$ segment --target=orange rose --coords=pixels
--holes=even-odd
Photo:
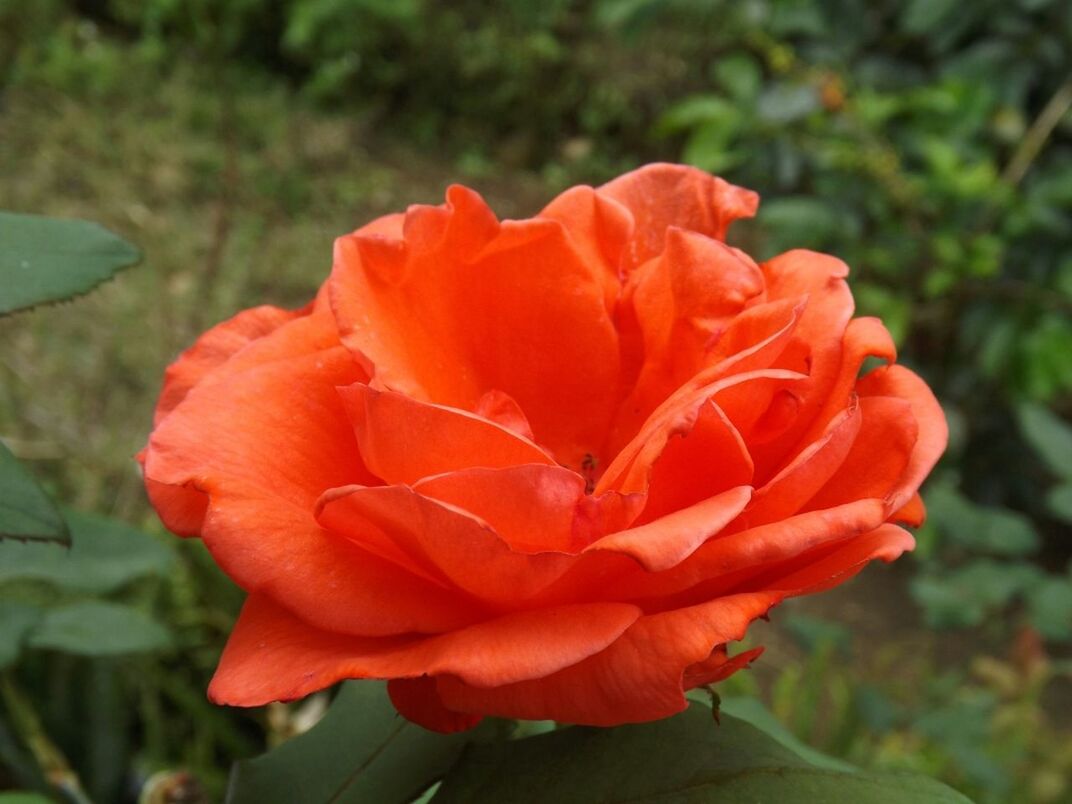
[[[828,255],[794,250],[761,265],[723,241],[730,222],[755,213],[758,196],[689,167],[653,164],[596,189],[575,186],[532,219],[500,222],[474,191],[454,185],[442,206],[415,206],[337,239],[333,271],[314,302],[298,312],[256,307],[209,331],[169,369],[148,446],[141,456],[150,498],[171,531],[201,537],[220,566],[250,594],[208,692],[217,703],[248,706],[298,698],[346,678],[387,678],[393,702],[405,717],[440,732],[469,727],[484,714],[610,726],[665,717],[685,708],[684,690],[725,678],[754,659],[760,648],[730,657],[726,647],[779,600],[839,585],[873,559],[893,560],[914,543],[897,523],[918,524],[925,513],[916,490],[945,447],[947,431],[941,409],[921,379],[897,364],[890,336],[877,318],[854,318],[845,264]],[[869,355],[892,363],[858,377]]]

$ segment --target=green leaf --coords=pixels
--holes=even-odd
[[[1032,624],[1045,639],[1064,641],[1072,637],[1072,579],[1058,576],[1051,576],[1030,588],[1027,593],[1028,610]]]
[[[96,657],[146,652],[166,648],[170,643],[169,634],[163,626],[142,612],[124,605],[97,601],[86,601],[48,610],[38,626],[31,634],[28,643],[33,648],[58,650],[65,653]]]
[[[727,714],[719,727],[706,706],[695,704],[682,714],[659,722],[606,729],[574,727],[518,741],[471,746],[444,780],[433,802],[437,804],[480,801],[514,804],[554,801],[558,804],[587,804],[591,802],[657,802],[664,804],[743,802],[878,804],[964,804],[968,799],[940,783],[918,775],[902,773],[846,772],[815,766],[756,727]]]
[[[909,0],[902,13],[901,24],[905,31],[914,34],[926,34],[935,30],[946,22],[947,18],[960,6],[957,0]]]
[[[1072,523],[1072,483],[1067,483],[1050,489],[1046,497],[1047,505],[1053,515],[1067,522]]]
[[[1062,479],[1072,480],[1072,427],[1047,409],[1036,404],[1024,404],[1017,411],[1020,425],[1023,435],[1051,470]]]
[[[974,552],[998,556],[1016,556],[1029,555],[1038,549],[1039,538],[1029,518],[1019,512],[1004,508],[977,505],[949,485],[936,485],[929,490],[926,498],[930,521],[950,543],[958,545]]]
[[[26,579],[44,581],[69,590],[99,594],[113,591],[137,578],[166,572],[171,560],[171,552],[151,536],[121,522],[97,515],[65,510],[64,517],[69,527],[72,546],[68,551],[52,544],[0,542],[0,583]]]
[[[4,445],[0,442],[0,540],[6,537],[23,540],[48,541],[69,544],[69,536],[63,519],[53,503],[28,472]]]
[[[0,600],[0,669],[15,663],[20,655],[28,635],[41,619],[42,613],[38,607],[12,601]]]
[[[719,60],[715,65],[713,70],[715,78],[726,91],[739,102],[746,103],[753,101],[759,92],[762,82],[762,72],[759,65],[753,57],[745,53],[735,53],[727,56]]]
[[[1035,566],[1025,562],[1011,562],[988,559],[976,559],[953,570],[917,576],[910,583],[911,594],[924,607],[927,625],[937,628],[977,626],[981,624],[989,614],[995,613],[1038,584],[1044,573]]]
[[[806,761],[817,767],[844,772],[856,772],[857,768],[845,761],[825,755],[801,741],[756,698],[748,697],[730,697],[721,699],[720,712],[745,722],[758,729]]]
[[[834,234],[844,229],[844,223],[836,212],[819,199],[800,196],[796,197],[789,196],[773,199],[760,207],[758,220],[769,234],[777,240],[779,245],[791,243],[796,247],[821,247],[830,241]]]
[[[0,310],[1,315],[43,304],[69,299],[87,292],[123,268],[140,260],[140,253],[135,247],[96,223],[74,219],[57,219],[33,215],[0,212]]]
[[[54,804],[53,800],[36,793],[17,791],[15,792],[6,792],[0,793],[0,804]]]
[[[477,736],[472,732],[453,735],[437,735],[402,719],[391,704],[382,683],[363,681],[344,684],[327,714],[313,729],[258,758],[237,762],[232,770],[226,804],[287,804],[298,801],[308,804],[359,802],[402,804],[418,797],[450,768],[466,745]]]
[[[737,130],[741,121],[741,112],[732,102],[715,95],[693,95],[674,104],[660,118],[656,127],[656,134],[665,135],[694,128],[702,124],[712,123],[728,132],[727,136]]]

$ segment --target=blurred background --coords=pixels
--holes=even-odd
[[[748,637],[770,648],[755,668],[723,685],[723,693],[756,693],[800,737],[823,751],[874,768],[910,768],[937,776],[981,802],[1069,802],[1072,791],[1072,6],[1067,0],[542,0],[447,0],[0,0],[0,209],[98,219],[142,248],[145,261],[83,299],[0,321],[0,436],[57,498],[75,510],[108,514],[148,533],[105,555],[80,555],[79,572],[13,572],[15,544],[0,543],[0,595],[83,607],[73,630],[5,648],[0,620],[0,789],[74,777],[96,802],[219,800],[231,761],[254,754],[314,721],[318,702],[249,711],[214,708],[203,693],[242,597],[199,545],[167,537],[145,501],[133,456],[144,443],[164,366],[204,328],[252,304],[302,305],[328,273],[333,237],[412,202],[438,203],[451,180],[474,186],[503,217],[529,215],[570,183],[596,184],[650,160],[686,161],[762,193],[758,219],[736,225],[731,239],[760,259],[798,245],[827,251],[847,260],[860,313],[883,316],[907,362],[934,386],[951,420],[952,446],[924,493],[931,513],[914,554],[891,567],[873,567],[837,592],[785,605]],[[137,614],[139,627],[113,625],[117,609]]]

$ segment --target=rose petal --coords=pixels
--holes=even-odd
[[[734,524],[716,538],[706,541],[686,559],[674,567],[658,573],[648,573],[638,568],[621,570],[599,582],[582,574],[586,568],[579,566],[546,592],[547,599],[555,600],[558,587],[585,589],[594,584],[602,599],[628,600],[644,607],[646,611],[663,610],[692,605],[726,593],[767,568],[803,555],[816,548],[845,540],[873,530],[883,522],[886,509],[881,499],[857,501],[837,508],[802,513],[777,522],[751,527]]]
[[[667,412],[695,403],[698,391],[732,375],[749,375],[754,372],[771,368],[789,343],[803,306],[797,302],[777,305],[762,305],[760,313],[751,314],[747,311],[735,319],[715,345],[710,358],[710,365],[698,372],[665,398],[656,400],[642,398],[645,390],[638,385],[619,407],[605,453],[620,458],[632,439],[634,444],[638,433]]]
[[[911,499],[900,509],[891,514],[890,519],[893,522],[898,523],[912,527],[918,527],[924,523],[926,516],[926,509],[923,501],[920,495],[917,493],[912,495]]]
[[[749,624],[782,598],[778,593],[751,593],[717,599],[689,608],[642,617],[606,649],[574,665],[541,678],[485,689],[477,688],[449,675],[438,678],[438,687],[442,700],[450,710],[525,719],[551,719],[567,723],[606,726],[659,719],[683,710],[687,705],[683,692],[683,674],[688,667],[709,658],[715,646],[742,638]]]
[[[494,422],[516,433],[528,441],[532,441],[534,437],[528,420],[523,411],[515,400],[507,394],[496,389],[491,389],[483,394],[477,403],[473,411],[477,416]]]
[[[530,441],[503,426],[462,410],[424,403],[398,393],[374,390],[362,382],[337,389],[351,423],[363,460],[373,474],[389,483],[413,483],[424,477],[472,467],[496,468],[521,464],[554,464],[554,459]]]
[[[323,527],[387,559],[404,561],[408,568],[417,567],[423,575],[463,591],[504,611],[517,607],[560,577],[576,559],[561,553],[528,554],[516,552],[485,523],[460,510],[431,499],[403,486],[362,487],[347,486],[327,491],[318,505],[317,519]],[[399,550],[405,557],[400,559],[394,550]]]
[[[423,400],[472,411],[485,391],[496,389],[515,399],[525,413],[538,441],[554,451],[560,462],[575,465],[602,443],[618,387],[618,341],[606,303],[605,270],[586,261],[564,226],[550,217],[499,223],[477,194],[456,185],[449,190],[445,208],[413,207],[405,218],[404,240],[387,243],[383,237],[354,235],[338,239],[329,293],[344,343],[368,363],[378,385]]]
[[[857,390],[861,397],[888,396],[903,399],[910,403],[913,416],[918,426],[918,438],[901,480],[887,498],[890,509],[894,511],[907,504],[941,456],[948,443],[948,427],[942,408],[925,382],[909,369],[899,365],[891,365],[874,370],[862,378],[857,385]]]
[[[626,554],[634,558],[648,571],[657,572],[675,566],[689,556],[705,541],[715,536],[745,508],[752,496],[752,489],[748,486],[739,486],[681,510],[675,511],[651,522],[606,536],[587,547],[585,552],[608,551]]]
[[[468,730],[479,724],[484,717],[454,712],[446,708],[440,697],[433,677],[423,676],[415,678],[390,679],[386,685],[391,702],[403,717],[429,730],[444,734],[450,734]]]
[[[799,454],[768,483],[756,491],[745,517],[751,526],[782,520],[794,514],[834,477],[839,476],[839,468],[843,466],[853,447],[857,444],[863,418],[860,406],[854,405],[833,420],[824,435]],[[883,496],[863,494],[845,496],[828,505],[815,505],[814,508],[830,508],[837,504],[850,502],[862,498]]]
[[[799,300],[806,297],[807,303],[794,330],[792,343],[781,355],[778,367],[806,372],[809,379],[793,389],[801,403],[790,426],[777,436],[753,447],[757,481],[763,483],[777,473],[796,452],[808,445],[799,440],[828,399],[829,390],[841,364],[843,336],[854,309],[853,297],[845,281],[849,269],[844,262],[829,255],[805,250],[793,250],[773,258],[761,266],[765,276],[768,300]]]
[[[902,528],[891,524],[883,524],[874,530],[843,542],[816,558],[804,557],[793,570],[776,570],[763,577],[749,582],[748,588],[774,589],[790,595],[801,595],[825,590],[840,584],[857,573],[872,560],[893,561],[906,551],[913,550],[915,543],[914,537]]]
[[[896,348],[891,335],[879,319],[871,317],[853,318],[846,327],[838,372],[828,391],[822,407],[808,427],[798,447],[813,441],[836,415],[847,407],[855,393],[860,371],[867,359],[873,357],[892,363],[896,358]]]
[[[750,258],[719,241],[671,226],[667,233],[664,253],[635,270],[626,291],[626,300],[634,312],[643,340],[643,363],[637,385],[627,406],[638,406],[648,412],[702,368],[712,345],[752,298],[763,292],[763,275]]]
[[[644,523],[688,507],[734,487],[750,485],[753,474],[753,464],[746,445],[738,432],[717,404],[709,400],[702,404],[692,429],[668,440],[663,450],[651,465],[648,500],[640,519]]]
[[[146,489],[149,499],[167,529],[176,535],[187,538],[200,536],[209,502],[208,495],[195,487],[192,482],[187,485],[173,485],[162,483],[146,477],[145,481]]]
[[[476,687],[491,687],[541,677],[584,660],[609,646],[639,618],[638,608],[614,602],[513,613],[441,635],[373,638],[346,635],[316,628],[265,594],[252,594],[247,600],[225,648],[208,693],[215,703],[253,707],[273,701],[294,700],[348,678],[412,678],[424,675],[451,674]]]
[[[539,217],[556,220],[564,226],[581,258],[589,265],[601,265],[606,308],[614,311],[621,291],[620,267],[623,251],[633,234],[633,216],[622,205],[587,186],[578,186],[569,189],[558,196],[539,213]]]
[[[918,427],[914,418],[911,404],[905,400],[892,397],[866,397],[860,397],[858,402],[862,420],[859,432],[845,460],[813,498],[806,503],[809,509],[828,508],[863,498],[883,498],[893,490],[903,475],[917,442]]]
[[[312,505],[300,507],[232,478],[211,493],[212,500],[201,536],[218,565],[244,589],[275,596],[313,625],[342,633],[376,637],[386,635],[442,632],[466,626],[489,616],[488,608],[437,580],[432,580],[320,527],[313,517]]]
[[[163,418],[183,400],[188,392],[213,370],[224,363],[242,348],[272,332],[285,323],[303,315],[305,311],[291,311],[269,306],[261,306],[246,310],[226,321],[213,327],[203,334],[169,366],[165,374],[164,383],[154,415],[154,426],[158,425]]]
[[[377,634],[405,631],[437,631],[468,623],[483,613],[473,602],[413,576],[341,540],[331,538],[313,521],[313,508],[323,489],[355,482],[376,482],[361,463],[355,440],[335,388],[364,376],[343,346],[302,353],[302,347],[315,348],[321,341],[320,324],[309,317],[295,320],[245,349],[195,387],[153,432],[145,456],[145,473],[164,520],[173,524],[188,522],[192,505],[187,488],[211,497],[201,534],[218,564],[243,588],[270,590],[314,623],[338,630]],[[161,493],[159,484],[171,487],[170,493]]]
[[[578,505],[585,497],[585,480],[575,473],[560,466],[528,464],[497,469],[476,468],[428,477],[415,484],[414,491],[464,510],[486,522],[517,552],[532,553],[552,551],[576,553],[589,542],[578,543],[574,525]]]
[[[717,646],[709,658],[701,662],[695,663],[685,669],[683,677],[683,687],[687,690],[716,683],[729,677],[739,670],[748,666],[764,652],[764,648],[760,646],[743,652],[733,657],[729,657],[726,645]]]
[[[638,433],[617,455],[596,486],[596,493],[612,490],[627,494],[646,491],[652,467],[672,438],[693,431],[703,406],[714,400],[725,410],[728,420],[737,427],[735,418],[747,420],[760,415],[777,389],[805,378],[800,374],[779,370],[762,370],[742,373],[718,379],[697,388],[688,387],[672,397],[652,414]]]
[[[603,197],[614,200],[629,210],[634,220],[633,239],[629,244],[623,260],[623,268],[628,271],[663,252],[666,231],[671,225],[724,241],[726,232],[733,220],[754,217],[760,199],[756,193],[733,185],[696,168],[676,164],[656,163],[635,170],[599,187],[597,191]]]

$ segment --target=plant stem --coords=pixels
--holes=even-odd
[[[1010,186],[1016,186],[1023,178],[1062,118],[1072,105],[1072,78],[1068,78],[1058,89],[1031,125],[1013,155],[1002,174],[1001,179]]]
[[[33,756],[48,782],[63,792],[76,804],[91,804],[78,777],[63,754],[47,735],[36,712],[28,699],[18,687],[10,673],[0,674],[0,698],[9,712],[16,732]]]

